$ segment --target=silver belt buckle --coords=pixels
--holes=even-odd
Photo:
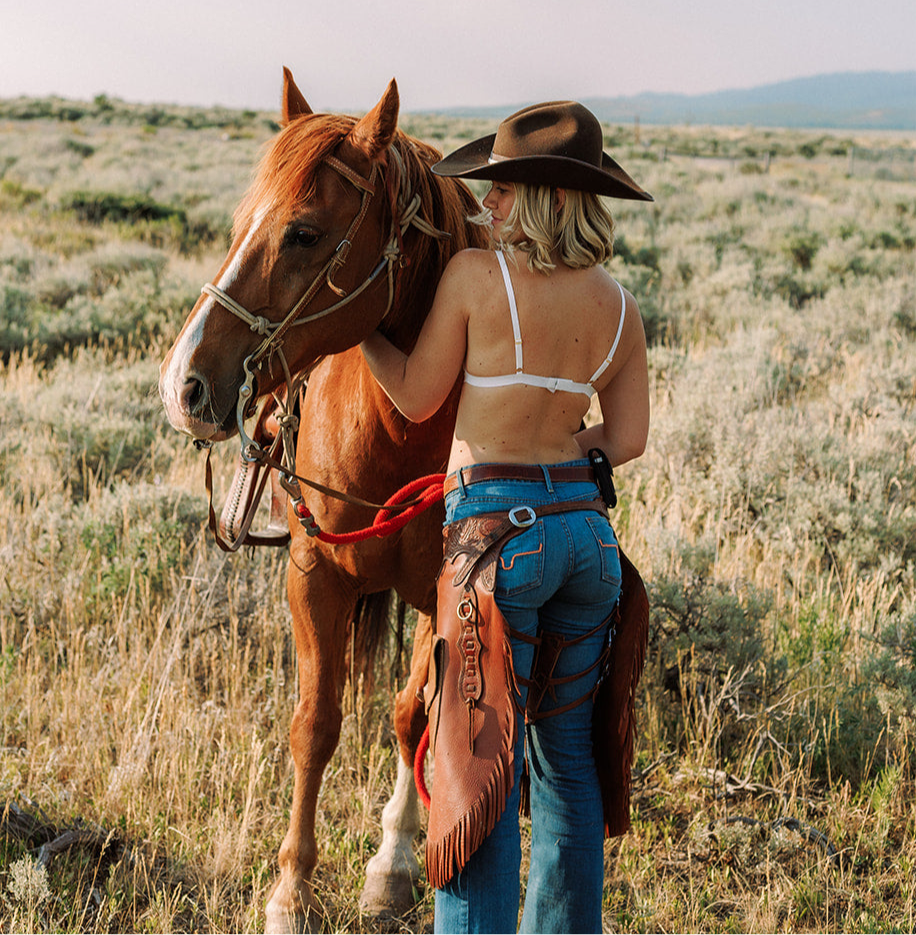
[[[507,515],[511,523],[518,528],[525,528],[533,525],[537,518],[534,508],[527,505],[523,505],[511,509]]]

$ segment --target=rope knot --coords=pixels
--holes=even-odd
[[[292,413],[278,413],[273,416],[283,431],[284,430],[289,429],[294,432],[298,430],[299,424],[299,420],[297,416]]]
[[[251,330],[262,336],[269,334],[273,323],[265,317],[258,316],[254,316],[250,326]]]

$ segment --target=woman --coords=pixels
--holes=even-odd
[[[472,516],[509,516],[517,532],[503,547],[495,577],[495,600],[511,632],[511,663],[518,688],[518,724],[510,792],[494,828],[436,891],[436,931],[512,931],[518,920],[520,848],[518,798],[523,761],[527,761],[532,822],[531,859],[521,931],[600,932],[603,877],[602,805],[591,741],[592,698],[609,638],[609,620],[620,591],[620,561],[608,514],[588,507],[600,495],[588,453],[599,448],[614,468],[642,454],[647,441],[649,413],[645,334],[636,301],[601,267],[612,251],[613,221],[598,196],[652,200],[605,152],[599,121],[579,103],[556,102],[528,107],[503,121],[495,134],[464,146],[432,168],[437,174],[491,180],[492,186],[482,203],[489,213],[495,250],[468,249],[454,256],[442,278],[430,313],[413,351],[407,357],[376,331],[361,344],[370,369],[398,409],[411,421],[425,420],[439,408],[464,372],[446,485],[446,527]],[[527,704],[536,644],[546,636],[564,643],[538,711]],[[581,430],[592,396],[597,395],[602,420]]]

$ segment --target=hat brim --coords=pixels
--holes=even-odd
[[[433,173],[441,176],[515,182],[532,185],[546,185],[590,192],[608,197],[631,200],[654,201],[653,197],[636,183],[614,159],[602,152],[602,168],[569,157],[532,155],[489,162],[496,134],[494,133],[464,145],[432,166]]]

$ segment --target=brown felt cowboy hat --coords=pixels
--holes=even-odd
[[[434,165],[431,170],[437,175],[551,186],[591,192],[613,198],[654,201],[603,149],[603,135],[597,118],[583,105],[569,100],[532,105],[513,114],[500,123],[497,132],[465,145]]]

